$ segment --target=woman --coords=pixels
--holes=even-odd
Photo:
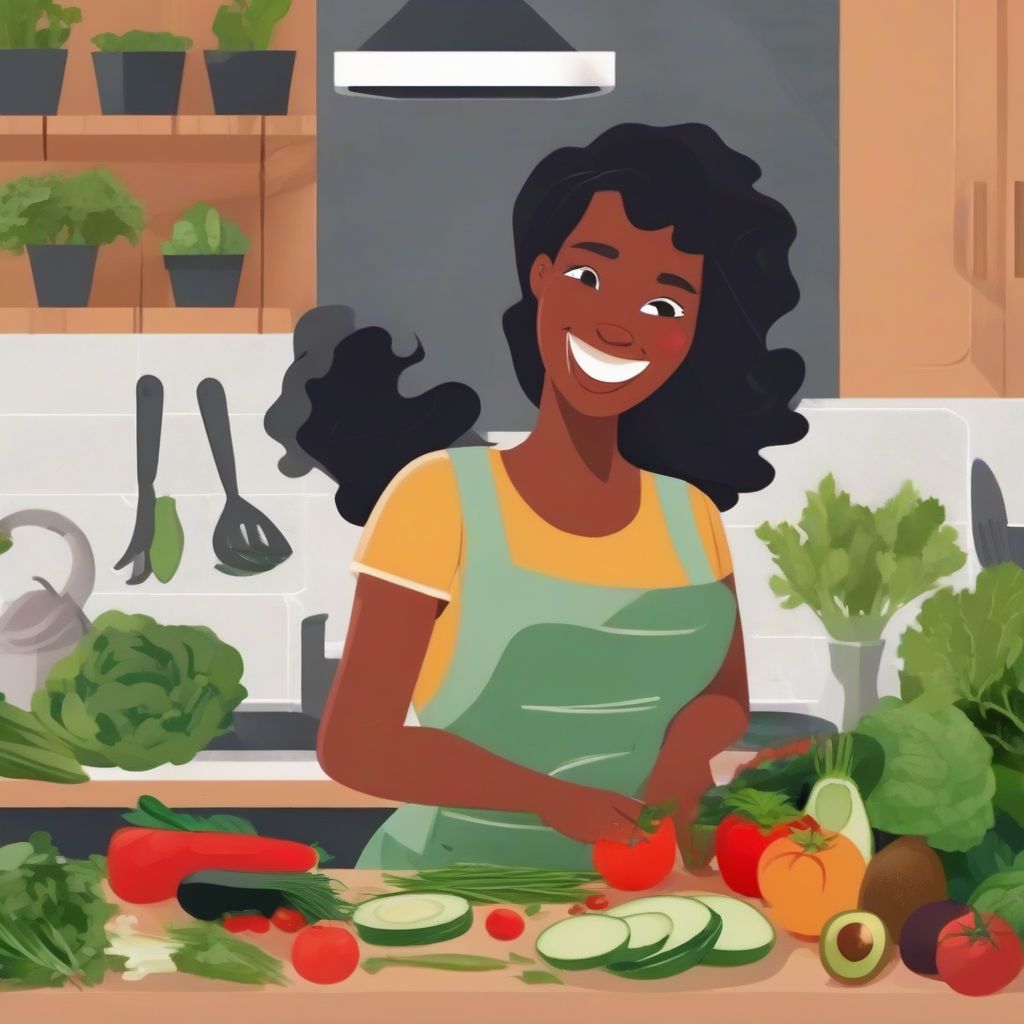
[[[700,795],[712,783],[708,761],[742,734],[748,720],[747,679],[730,557],[719,512],[774,478],[759,449],[800,440],[807,422],[788,407],[803,378],[803,362],[794,351],[766,349],[766,332],[799,298],[787,259],[796,228],[784,207],[753,189],[760,169],[701,124],[656,128],[629,123],[607,131],[587,147],[556,150],[536,167],[515,203],[513,227],[522,298],[503,318],[518,381],[540,412],[526,441],[507,452],[470,445],[422,454],[470,428],[479,410],[475,398],[453,384],[418,399],[397,401],[408,412],[373,444],[362,419],[391,394],[404,361],[392,356],[384,332],[359,332],[340,345],[331,372],[308,387],[312,413],[297,437],[302,447],[340,482],[338,509],[358,521],[386,481],[370,467],[377,453],[393,477],[369,518],[356,557],[357,586],[344,654],[321,727],[318,755],[325,772],[345,785],[404,803],[371,839],[359,867],[414,868],[465,861],[588,868],[593,840],[623,834],[644,804],[674,801],[681,846]],[[377,368],[375,379],[353,374],[354,361]],[[405,725],[411,702],[421,727]],[[360,446],[342,456],[344,434]]]

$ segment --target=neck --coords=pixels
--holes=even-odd
[[[618,450],[618,417],[587,417],[571,407],[554,388],[546,383],[543,391],[536,426],[523,446],[539,453],[562,473],[571,474],[581,472],[607,483],[615,472],[627,465]]]

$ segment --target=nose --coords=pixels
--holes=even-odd
[[[596,331],[600,339],[608,345],[623,347],[632,344],[633,340],[633,334],[627,329],[618,325],[607,323],[600,323],[596,325]]]

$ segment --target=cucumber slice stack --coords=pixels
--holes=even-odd
[[[352,921],[360,938],[366,943],[384,946],[411,946],[438,943],[458,937],[470,929],[473,919],[472,910],[467,900],[458,896],[428,893],[405,893],[374,898],[359,904],[353,914]]]
[[[586,914],[565,919],[548,927],[537,937],[536,948],[538,954],[551,966],[564,970],[580,970],[604,966],[622,957],[626,952],[630,942],[630,928],[626,921],[603,914]]]
[[[756,962],[770,954],[776,940],[776,933],[768,919],[750,904],[738,898],[722,894],[693,893],[687,894],[700,901],[722,917],[723,924],[722,931],[703,963],[709,966],[736,967]]]

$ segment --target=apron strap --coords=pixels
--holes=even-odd
[[[509,561],[505,527],[501,512],[489,448],[484,446],[449,448],[448,454],[454,469],[457,483],[467,556],[476,564],[492,565]]]
[[[714,582],[715,578],[696,522],[690,484],[685,481],[661,475],[654,475],[658,495],[667,528],[678,558],[684,569],[691,584],[698,585]]]

